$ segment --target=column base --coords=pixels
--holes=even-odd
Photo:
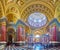
[[[6,45],[7,42],[6,41],[2,41],[1,40],[0,45]]]
[[[1,41],[0,43],[8,43],[5,41]]]
[[[23,46],[27,43],[24,41],[18,41],[14,43],[16,44],[14,45],[19,46]]]

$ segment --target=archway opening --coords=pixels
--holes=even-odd
[[[8,28],[7,34],[8,32],[7,37],[7,45],[12,45],[13,44],[15,40],[15,35],[14,37],[15,33],[15,30],[12,28]]]

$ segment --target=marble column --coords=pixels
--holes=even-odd
[[[21,29],[23,28],[20,26],[18,26],[17,31],[17,41],[21,41],[22,39],[21,35],[22,33]]]
[[[56,26],[54,26],[53,37],[53,41],[56,41]]]
[[[4,21],[3,20],[1,28],[2,30],[2,41],[6,41],[6,22]]]

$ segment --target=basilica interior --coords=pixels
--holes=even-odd
[[[20,45],[24,46],[28,45],[29,46],[35,46],[35,48],[35,49],[34,48],[30,50],[40,50],[38,49],[36,49],[39,44],[41,45],[42,43],[44,46],[48,44],[52,44],[55,45],[57,43],[58,46],[60,46],[60,0],[0,0],[0,44],[11,45],[9,44],[17,45],[22,46]]]

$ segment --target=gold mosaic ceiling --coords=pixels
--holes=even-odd
[[[0,0],[0,18],[4,17],[8,17],[7,18],[9,22],[13,21],[15,24],[17,20],[20,19],[25,22],[26,22],[29,15],[34,12],[40,12],[46,15],[48,19],[48,21],[50,21],[54,18],[58,18],[56,19],[60,20],[60,6],[59,2],[60,2],[59,0]]]

